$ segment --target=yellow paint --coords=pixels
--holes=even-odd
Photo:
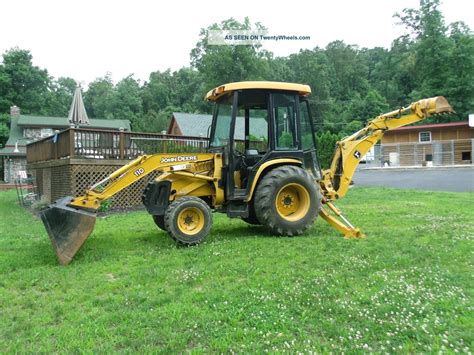
[[[278,191],[275,202],[276,209],[281,218],[293,222],[299,221],[307,215],[311,204],[310,201],[310,195],[304,186],[296,183],[291,183],[284,186]]]
[[[113,196],[120,191],[153,172],[157,171],[166,173],[170,172],[172,166],[176,165],[189,164],[190,168],[186,171],[197,180],[196,176],[200,175],[209,176],[204,172],[195,170],[203,163],[214,160],[215,155],[210,153],[172,153],[168,154],[143,155],[115,171],[109,177],[86,192],[85,196],[76,197],[70,204],[74,206],[96,210],[100,207],[101,202]]]
[[[215,154],[214,159],[213,177],[215,178],[213,183],[214,187],[214,193],[212,196],[212,202],[215,207],[221,207],[225,201],[225,197],[223,188],[219,187],[219,184],[222,178],[222,167],[223,163],[222,158],[222,154],[218,153],[220,154]]]
[[[423,120],[435,114],[454,112],[448,102],[444,97],[439,96],[427,99],[423,99],[413,103],[406,107],[378,116],[367,124],[368,125],[355,133],[337,142],[336,148],[330,168],[323,171],[323,177],[319,183],[324,196],[331,200],[342,198],[348,191],[354,173],[362,158],[383,136],[387,131]],[[334,186],[335,180],[339,175],[340,181],[339,186]]]
[[[346,239],[361,238],[365,238],[365,235],[357,228],[352,228],[348,226],[340,221],[335,217],[328,212],[323,205],[320,210],[319,215],[325,220],[334,228],[343,234]]]
[[[107,178],[93,186],[84,196],[76,197],[69,205],[95,210],[100,207],[101,202],[113,196],[128,186],[155,171],[163,173],[156,180],[170,180],[172,184],[171,200],[183,196],[211,197],[213,208],[220,208],[225,202],[224,190],[219,186],[222,178],[222,154],[200,153],[183,153],[167,154],[143,155],[115,171]],[[347,192],[355,170],[363,156],[382,138],[386,131],[420,121],[435,114],[454,112],[445,98],[435,97],[418,101],[404,108],[381,115],[370,121],[366,127],[338,142],[330,168],[324,171],[321,179],[318,183],[322,194],[322,206],[320,216],[347,238],[364,237],[359,229],[352,226],[331,201],[343,197]],[[281,188],[275,201],[277,212],[281,217],[291,221],[299,220],[305,216],[310,206],[310,196],[304,187],[294,182]],[[223,95],[236,90],[253,89],[294,91],[301,95],[310,95],[311,89],[306,85],[288,83],[260,81],[225,84],[210,91],[206,96],[207,100],[214,101]],[[186,234],[192,235],[198,233],[204,227],[204,215],[198,208],[186,208],[178,215],[178,227]],[[256,187],[266,169],[284,165],[303,165],[300,160],[289,158],[280,158],[263,163],[259,168],[251,184],[246,202],[252,199]],[[234,171],[234,180],[240,188],[240,174]],[[336,178],[340,179],[339,186],[334,186]],[[173,171],[173,166],[183,170]]]
[[[198,234],[204,227],[205,223],[204,213],[197,207],[189,207],[184,209],[178,214],[177,221],[177,225],[180,231],[184,234],[191,236]]]
[[[291,91],[296,92],[301,95],[307,96],[311,93],[311,89],[308,85],[284,82],[260,81],[245,81],[243,82],[237,82],[225,84],[218,87],[210,91],[206,94],[205,99],[209,101],[215,101],[227,93],[232,92],[236,90],[253,89],[274,90]]]
[[[280,158],[272,160],[266,162],[261,165],[260,166],[252,182],[247,199],[245,199],[245,202],[249,202],[252,199],[255,188],[257,184],[257,183],[260,179],[261,174],[263,173],[265,169],[271,166],[286,165],[302,165],[302,162],[300,160],[289,158]]]
[[[169,174],[159,180],[168,180],[172,182],[171,188],[171,192],[176,191],[170,195],[170,201],[171,201],[179,197],[191,195],[192,196],[202,197],[207,196],[212,196],[212,190],[211,185],[208,181],[194,177],[181,176],[177,174]]]

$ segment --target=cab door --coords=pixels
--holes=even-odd
[[[322,175],[317,157],[316,148],[316,141],[314,124],[311,118],[311,114],[308,101],[305,99],[300,97],[298,106],[299,110],[300,122],[301,146],[303,152],[304,160],[303,160],[305,169],[311,172],[315,179],[318,180],[320,179]]]

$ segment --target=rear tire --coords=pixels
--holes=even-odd
[[[154,215],[152,216],[155,223],[161,230],[166,231],[164,217],[164,215]]]
[[[256,215],[259,221],[273,233],[279,235],[293,236],[303,234],[314,222],[320,210],[320,202],[321,198],[314,179],[309,173],[300,167],[287,165],[275,168],[265,175],[259,183],[255,193],[254,202]]]
[[[249,206],[249,216],[247,217],[243,217],[242,220],[251,225],[261,225],[261,224],[256,215],[255,210],[253,203],[250,203]]]
[[[206,238],[210,231],[212,224],[212,215],[211,210],[207,204],[200,198],[192,196],[187,196],[176,200],[171,203],[166,211],[164,220],[166,229],[171,237],[182,244],[189,245],[193,245],[201,243]]]

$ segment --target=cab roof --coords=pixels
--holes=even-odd
[[[215,101],[225,94],[236,90],[255,89],[274,90],[291,91],[298,92],[300,95],[307,96],[311,93],[311,89],[308,85],[284,82],[262,81],[245,81],[241,82],[237,82],[225,84],[217,87],[211,90],[206,94],[205,99],[209,101]]]

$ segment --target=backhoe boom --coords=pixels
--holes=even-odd
[[[323,206],[320,215],[334,227],[344,233],[345,237],[359,237],[363,235],[358,229],[351,225],[334,205],[332,201],[341,198],[347,193],[355,171],[361,160],[372,147],[382,138],[386,131],[414,123],[425,119],[433,115],[450,113],[454,112],[446,99],[441,96],[431,98],[423,99],[413,103],[406,107],[387,113],[381,115],[372,120],[362,129],[336,143],[336,146],[330,168],[323,171],[320,186],[323,197]],[[342,220],[342,222],[332,215],[330,211]],[[324,204],[328,206],[330,210],[324,209]]]

